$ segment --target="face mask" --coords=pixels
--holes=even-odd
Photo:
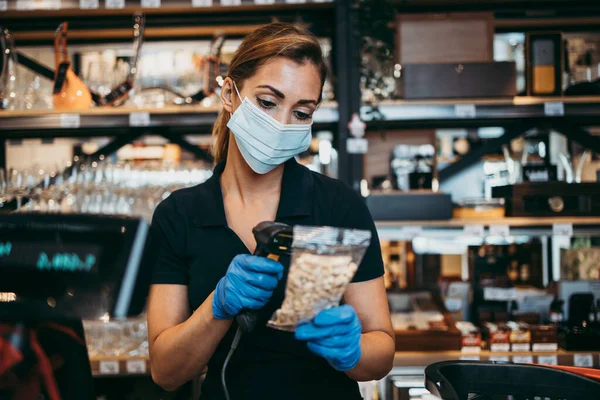
[[[291,158],[305,151],[309,148],[312,139],[311,124],[282,124],[267,114],[247,98],[242,100],[234,82],[235,89],[242,103],[233,114],[227,125],[235,137],[240,152],[252,170],[259,174],[266,174]]]

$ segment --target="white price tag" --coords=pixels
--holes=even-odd
[[[505,237],[510,236],[510,229],[509,225],[501,224],[493,224],[489,226],[490,236],[496,236]]]
[[[476,237],[483,237],[484,235],[484,226],[480,224],[475,224],[473,225],[466,225],[464,226],[464,230],[463,232],[465,236]]]
[[[241,5],[241,0],[220,0],[221,5],[224,6],[232,6]]]
[[[592,368],[594,367],[593,356],[592,354],[575,354],[574,357],[574,366],[577,367],[583,367]]]
[[[532,345],[532,351],[537,352],[554,352],[558,350],[558,344],[556,343],[536,343]]]
[[[564,116],[564,103],[562,102],[550,102],[548,103],[544,103],[544,114],[547,116]]]
[[[490,345],[490,351],[493,352],[509,352],[510,350],[510,344],[508,343],[494,343]],[[506,357],[506,358],[508,362],[508,357]]]
[[[63,128],[72,129],[76,129],[80,127],[81,123],[79,114],[61,114],[60,117],[60,127]]]
[[[125,0],[106,0],[105,3],[105,7],[108,9],[121,9],[125,8]]]
[[[161,6],[161,0],[141,0],[141,6],[144,8],[160,8]]]
[[[31,10],[35,9],[36,5],[34,1],[35,0],[17,0],[16,5],[16,9],[19,10]]]
[[[530,344],[528,343],[514,343],[513,345],[512,343],[511,350],[514,352],[529,352],[530,350]]]
[[[533,356],[531,355],[525,355],[523,356],[513,356],[512,359],[514,363],[524,364],[527,363],[533,363]]]
[[[476,357],[477,359],[481,358],[476,354],[480,354],[481,352],[481,347],[479,346],[465,346],[461,348],[461,353],[466,354],[473,355],[475,355],[471,357]],[[462,356],[465,357],[467,356]]]
[[[474,355],[465,355],[460,357],[460,360],[471,361],[478,361],[480,360],[480,356]]]
[[[306,0],[286,0],[286,3],[291,4],[295,4],[306,3]]]
[[[546,356],[538,356],[538,364],[547,365],[558,365],[557,355],[548,355]]]
[[[509,362],[509,357],[507,356],[490,356],[489,359],[489,361],[502,362]]]
[[[455,114],[457,118],[475,118],[476,116],[476,106],[473,104],[456,104],[455,107]]]
[[[127,372],[133,374],[142,374],[146,373],[146,361],[144,360],[127,360],[126,365]]]
[[[192,0],[192,6],[195,7],[211,7],[213,4],[213,0]]]
[[[364,138],[351,138],[347,139],[347,152],[350,154],[366,154],[368,151],[368,140]]]
[[[133,127],[138,127],[149,126],[150,124],[150,114],[147,112],[134,112],[129,115],[129,125]]]
[[[275,0],[254,0],[254,3],[257,5],[268,5],[275,4]]]
[[[0,0],[0,11],[7,11],[8,7],[8,3],[7,0]]]
[[[99,0],[80,0],[79,3],[80,10],[81,9],[95,9],[99,8]]]
[[[420,226],[406,226],[402,228],[402,230],[403,236],[412,239],[421,235],[422,233],[422,227]]]
[[[99,363],[99,374],[115,375],[119,373],[119,362],[115,360],[113,361],[105,360],[101,360]]]
[[[569,236],[569,237],[573,235],[573,225],[569,223],[564,223],[566,224],[553,224],[553,235],[560,236]]]

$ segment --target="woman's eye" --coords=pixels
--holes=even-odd
[[[312,115],[304,113],[305,112],[296,111],[295,114],[297,119],[302,120],[308,120],[312,118]]]
[[[264,108],[268,109],[272,108],[276,106],[276,104],[270,101],[261,99],[257,97],[257,101],[260,106]]]

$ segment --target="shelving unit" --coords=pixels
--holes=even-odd
[[[500,219],[453,219],[445,221],[376,221],[376,226],[381,240],[411,240],[416,237],[439,238],[454,238],[461,235],[468,236],[474,236],[465,232],[469,229],[466,227],[480,226],[485,237],[491,234],[490,226],[507,226],[510,236],[551,236],[557,233],[555,229],[561,225],[572,225],[573,236],[588,236],[600,233],[600,217],[567,217],[535,218],[508,217]]]

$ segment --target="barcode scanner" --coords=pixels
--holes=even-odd
[[[252,231],[257,244],[254,255],[266,257],[278,262],[280,255],[291,254],[293,238],[293,229],[291,226],[276,222],[267,221],[259,223]],[[230,399],[226,381],[226,372],[227,366],[241,339],[242,333],[253,331],[258,319],[258,311],[245,309],[238,314],[235,319],[238,325],[231,347],[221,369],[221,381],[224,394],[226,400]]]
[[[286,224],[275,222],[266,221],[258,224],[252,231],[257,244],[254,256],[260,256],[269,258],[277,262],[281,255],[291,254],[293,238],[293,231],[292,227]],[[242,310],[242,312],[236,316],[236,321],[243,332],[251,332],[254,328],[257,322],[258,314],[257,310]]]

